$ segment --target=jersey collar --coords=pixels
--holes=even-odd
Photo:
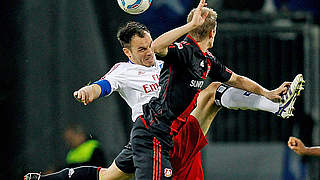
[[[204,56],[208,55],[207,54],[207,52],[203,52],[198,43],[188,34],[184,40],[184,41],[189,42],[196,46],[196,48],[197,46],[199,50],[203,55]]]
[[[128,63],[134,64],[136,63],[133,63],[128,57]]]

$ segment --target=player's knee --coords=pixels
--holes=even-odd
[[[221,84],[220,82],[213,82],[205,89],[204,90],[205,94],[210,102],[212,102],[213,105],[214,103],[216,92],[218,88]]]
[[[214,91],[215,92],[222,83],[218,82],[213,82],[207,87],[211,89],[210,90]]]
[[[116,166],[114,162],[113,163],[110,167],[106,168],[102,168],[99,173],[99,180],[130,180],[133,176],[135,174],[129,174],[122,171]]]

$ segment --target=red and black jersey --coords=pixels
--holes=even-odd
[[[167,125],[171,126],[172,121],[185,111],[194,98],[194,97],[200,90],[204,84],[204,80],[209,76],[214,81],[225,82],[230,79],[232,72],[225,66],[218,61],[209,51],[203,53],[196,41],[195,42],[189,34],[182,42],[173,44],[168,47],[168,52],[166,56],[158,58],[165,62],[162,70],[161,71],[160,80],[161,90],[158,98],[152,98],[150,102],[144,105],[144,117],[151,122],[154,121],[164,121]]]

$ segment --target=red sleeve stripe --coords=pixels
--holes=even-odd
[[[112,72],[117,68],[118,68],[118,66],[122,63],[118,63],[114,65],[109,71],[106,75],[108,75]],[[104,76],[102,79],[104,79],[106,77]]]
[[[226,71],[230,73],[231,75],[233,73],[230,69],[226,68]]]

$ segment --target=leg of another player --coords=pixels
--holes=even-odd
[[[99,173],[99,180],[128,180],[135,176],[133,175],[135,174],[128,174],[122,171],[116,166],[115,162],[114,161],[110,167],[101,169]]]
[[[275,113],[279,110],[279,107],[280,103],[277,103],[270,100],[263,96],[252,93],[236,88],[232,87],[228,87],[224,85],[222,85],[220,89],[226,88],[222,93],[220,101],[222,106],[231,109],[235,109],[235,110],[239,109],[244,110],[250,109],[248,110],[260,110]]]
[[[40,180],[71,180],[69,179],[76,180],[96,180],[98,172],[101,170],[99,167],[91,166],[79,166],[81,167],[71,168],[66,168],[58,172],[46,175],[42,175],[40,176],[40,173],[38,176],[28,177],[28,175],[25,176],[25,180],[37,180],[40,178]],[[39,173],[35,173],[33,174],[37,174]]]
[[[197,102],[197,107],[192,111],[191,115],[193,115],[199,122],[200,128],[201,128],[204,135],[206,135],[213,120],[220,109],[221,108],[216,105],[215,104],[215,96],[217,88],[222,84],[218,82],[213,82],[205,89],[201,91],[198,97]]]
[[[270,100],[265,97],[239,89],[233,87],[229,87],[225,85],[221,85],[217,90],[217,102],[224,107],[231,109],[240,109],[244,110],[248,109],[253,110],[260,110],[270,112],[275,114],[280,117],[285,118],[285,119],[293,116],[294,105],[297,97],[299,96],[301,91],[305,88],[303,88],[305,82],[303,78],[302,74],[298,74],[291,83],[285,81],[281,86],[276,89],[271,91],[279,95],[282,95],[280,102],[274,102]]]
[[[71,179],[76,180],[97,180],[97,171],[99,171],[99,176],[99,180],[127,180],[131,179],[134,175],[135,174],[128,174],[123,172],[118,168],[114,162],[113,162],[111,166],[108,168],[103,168],[99,169],[98,167],[90,166],[83,166],[75,168],[67,168],[55,173],[50,174],[46,175],[41,175],[35,176],[35,174],[32,178],[24,176],[26,180],[36,180],[40,177],[40,180],[67,180]]]

